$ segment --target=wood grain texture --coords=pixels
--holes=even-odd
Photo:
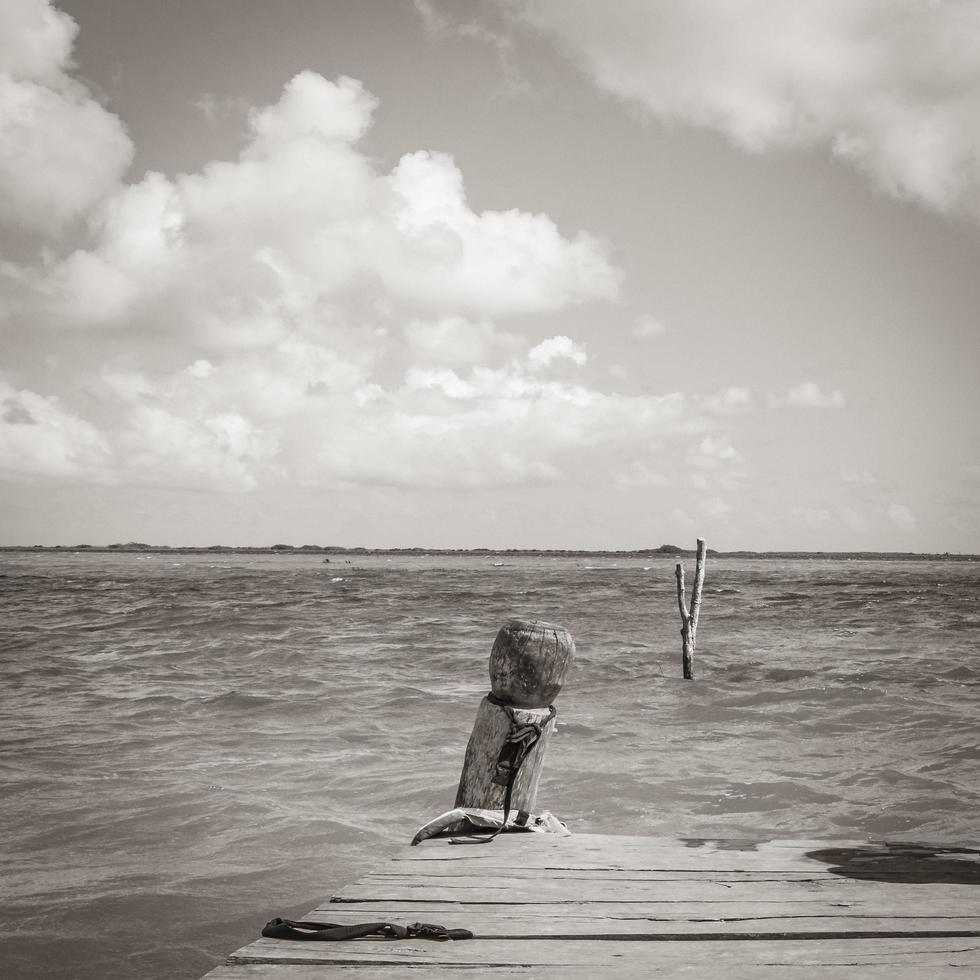
[[[442,839],[399,851],[392,860],[310,912],[307,918],[346,923],[362,921],[430,922],[473,931],[475,939],[453,942],[360,940],[346,943],[302,943],[261,939],[232,954],[227,964],[208,974],[208,980],[309,980],[332,977],[368,980],[397,977],[510,977],[575,979],[724,976],[733,980],[792,978],[803,980],[913,980],[944,980],[980,974],[980,852],[974,843],[934,845],[856,841],[720,841],[586,835],[563,838],[528,833],[503,835],[486,847],[455,846]]]
[[[473,730],[468,742],[454,806],[496,810],[503,809],[506,786],[493,782],[498,756],[511,726],[511,719],[506,710],[485,697],[479,707]],[[533,812],[536,806],[537,790],[548,744],[555,727],[555,720],[550,720],[548,707],[527,709],[511,708],[515,721],[519,724],[533,723],[544,726],[539,740],[527,755],[516,777],[511,796],[511,809]]]
[[[206,980],[323,980],[324,976],[341,980],[420,980],[424,976],[443,980],[474,980],[474,976],[494,980],[599,980],[641,980],[646,977],[691,980],[722,978],[729,980],[907,980],[963,980],[976,970],[975,960],[967,961],[967,953],[940,949],[926,951],[918,947],[904,956],[882,950],[879,960],[863,957],[859,964],[848,960],[846,948],[840,960],[833,960],[835,949],[824,948],[825,958],[786,962],[770,944],[759,943],[746,950],[736,947],[735,953],[716,948],[719,944],[691,943],[672,945],[668,956],[662,946],[652,950],[638,963],[612,957],[598,965],[485,965],[476,970],[471,965],[433,964],[424,967],[389,964],[340,964],[331,966],[238,964],[220,967],[208,974]]]
[[[610,964],[640,968],[688,963],[695,960],[711,965],[711,976],[728,976],[722,967],[729,963],[788,967],[851,966],[852,977],[865,975],[854,971],[869,965],[918,967],[920,980],[934,976],[931,967],[956,965],[959,969],[980,967],[980,940],[910,937],[875,939],[754,940],[706,940],[648,941],[643,940],[579,941],[537,939],[511,940],[475,940],[441,943],[414,941],[362,941],[346,944],[293,943],[287,951],[275,940],[260,940],[235,953],[231,961],[238,963],[404,966],[434,966],[585,967],[604,970]]]
[[[537,621],[511,620],[499,630],[491,651],[489,668],[492,693],[499,699],[513,706],[529,708],[545,708],[551,705],[562,689],[567,671],[574,656],[574,642],[569,632],[563,626]]]

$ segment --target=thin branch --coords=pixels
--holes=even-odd
[[[695,579],[692,591],[690,618],[691,616],[690,634],[691,646],[694,647],[702,598],[702,592],[705,573],[705,561],[706,551],[704,539],[697,538],[697,550]]]
[[[685,596],[684,569],[682,563],[677,563],[675,572],[677,580],[677,594],[678,602],[682,623],[686,626],[690,618],[690,614],[686,605]]]

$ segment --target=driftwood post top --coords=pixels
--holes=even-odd
[[[561,690],[574,654],[574,642],[569,632],[562,626],[535,620],[529,621],[514,619],[502,626],[498,633],[491,652],[489,665],[492,694],[501,702],[520,708],[540,708],[549,706]]]

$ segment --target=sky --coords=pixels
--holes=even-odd
[[[0,544],[311,544],[367,547],[637,549],[705,540],[714,549],[980,552],[980,0],[463,0],[61,0],[5,0],[0,9]]]

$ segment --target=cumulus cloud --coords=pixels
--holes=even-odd
[[[541,377],[523,357],[497,368],[475,367],[462,374],[447,368],[409,369],[399,387],[384,391],[378,399],[365,405],[354,420],[348,414],[330,429],[330,438],[320,440],[318,455],[309,461],[308,479],[329,478],[400,485],[482,487],[556,481],[576,473],[577,480],[601,479],[626,452],[674,436],[683,428],[683,396],[631,396],[600,392],[583,385]],[[581,470],[583,454],[609,462],[587,473]],[[364,452],[366,435],[372,451]]]
[[[600,241],[581,231],[571,239],[564,238],[548,216],[517,211],[473,213],[466,201],[461,173],[447,154],[420,151],[404,156],[386,180],[386,209],[369,237],[370,253],[366,254],[389,290],[425,306],[454,305],[458,311],[500,316],[521,312],[547,312],[589,299],[613,299],[618,293],[620,276],[610,265]]]
[[[590,300],[609,300],[617,295],[621,273],[610,263],[606,247],[583,231],[566,238],[549,217],[514,210],[475,212],[467,204],[462,175],[448,155],[424,152],[406,154],[389,174],[380,173],[356,144],[369,127],[378,101],[355,80],[343,77],[333,83],[309,71],[290,80],[278,103],[249,113],[249,138],[237,161],[211,161],[198,172],[170,179],[152,171],[139,182],[120,189],[89,217],[94,239],[89,246],[35,272],[32,283],[49,320],[99,327],[139,323],[156,330],[182,330],[204,346],[256,348],[279,341],[301,322],[321,321],[338,306],[351,308],[353,292],[431,318],[454,316],[480,322],[491,317],[553,311]],[[454,340],[466,332],[473,345],[476,331],[458,328]],[[425,344],[424,330],[416,329],[413,341]]]
[[[412,359],[431,364],[462,365],[472,365],[486,360],[496,351],[514,351],[520,341],[514,334],[502,332],[489,319],[475,321],[456,315],[451,315],[429,320],[413,319],[405,325],[404,331]]]
[[[617,294],[619,276],[602,245],[581,232],[567,239],[549,218],[520,211],[475,213],[467,204],[460,172],[445,154],[409,153],[389,174],[379,173],[357,144],[369,126],[377,102],[356,80],[342,78],[333,83],[306,71],[288,83],[278,103],[249,113],[249,138],[236,161],[212,161],[199,171],[171,179],[155,172],[118,189],[89,214],[90,242],[60,259],[47,254],[34,266],[4,266],[23,314],[34,314],[49,330],[89,331],[91,369],[75,372],[76,395],[99,427],[38,396],[51,430],[71,434],[32,462],[20,436],[21,401],[11,408],[5,469],[38,473],[67,472],[82,451],[122,482],[245,491],[286,479],[310,486],[339,481],[421,485],[487,486],[560,480],[569,459],[585,446],[607,454],[669,434],[678,425],[680,397],[625,397],[558,380],[557,365],[583,366],[587,357],[583,345],[563,334],[530,346],[498,327],[495,317],[549,311]],[[119,330],[130,334],[125,348],[118,346]],[[165,364],[153,364],[152,351],[162,352]]]
[[[563,231],[549,216],[517,210],[475,211],[467,200],[463,176],[450,155],[410,151],[387,173],[360,147],[378,103],[359,81],[302,72],[287,83],[277,103],[247,112],[248,128],[239,154],[174,177],[152,172],[129,184],[120,181],[130,148],[121,125],[68,76],[75,24],[45,4],[20,0],[10,9],[37,13],[36,44],[5,51],[5,77],[17,97],[49,101],[53,114],[22,115],[49,164],[65,157],[78,164],[78,186],[39,217],[44,173],[35,191],[6,184],[23,223],[53,231],[74,218],[85,218],[70,246],[40,249],[34,261],[3,262],[4,297],[0,315],[9,331],[33,330],[31,343],[51,351],[42,388],[1,386],[0,473],[25,477],[105,479],[120,483],[237,492],[280,485],[326,486],[346,483],[478,487],[592,480],[651,487],[662,479],[649,461],[665,442],[689,431],[684,395],[617,394],[592,388],[581,370],[588,362],[584,344],[565,333],[530,342],[504,326],[505,318],[559,312],[581,303],[617,299],[621,276],[603,242],[583,231]],[[83,122],[101,179],[87,174],[86,151],[72,156],[73,120]]]
[[[239,155],[172,178],[153,172],[128,185],[113,176],[101,198],[78,196],[71,208],[85,210],[87,238],[71,250],[44,249],[34,262],[3,262],[4,299],[0,314],[10,331],[27,324],[56,351],[68,341],[80,352],[76,364],[52,354],[49,390],[63,391],[63,402],[31,393],[10,404],[1,469],[38,475],[77,472],[100,463],[114,480],[240,492],[286,479],[315,486],[332,481],[376,481],[417,485],[487,485],[559,479],[566,455],[577,445],[622,446],[627,435],[646,440],[674,425],[676,399],[622,398],[557,380],[559,364],[578,367],[587,361],[583,345],[563,335],[532,346],[498,324],[501,317],[558,311],[583,302],[616,298],[621,278],[602,243],[583,231],[565,235],[548,216],[516,210],[475,212],[467,201],[462,174],[448,154],[409,152],[386,174],[358,145],[370,126],[378,101],[355,79],[302,72],[287,83],[277,103],[248,111],[248,133]],[[75,25],[55,15],[63,30],[61,54],[52,53],[48,73],[62,86]],[[31,457],[22,419],[28,411],[54,434]],[[42,142],[49,125],[37,122]]]
[[[109,462],[111,452],[108,442],[94,426],[64,408],[57,398],[43,396],[29,390],[19,389],[0,378],[0,473],[23,477],[99,476]]]
[[[578,366],[583,366],[587,360],[587,355],[584,348],[567,336],[560,335],[545,340],[533,348],[528,355],[528,360],[532,369],[539,369],[544,368],[557,360],[568,360]]]
[[[133,147],[120,120],[97,102],[87,88],[67,75],[77,26],[69,16],[53,8],[46,0],[9,0],[0,7],[0,223],[52,236],[118,187],[118,183],[132,159]]]
[[[827,0],[810,4],[761,0],[621,0],[611,8],[585,0],[506,0],[507,9],[554,38],[598,85],[663,120],[717,130],[746,151],[819,146],[862,171],[881,189],[942,211],[961,209],[980,219],[980,66],[975,43],[980,30],[980,4],[972,1],[947,3],[918,0]]]
[[[689,464],[699,467],[713,469],[720,465],[732,463],[741,461],[741,456],[726,437],[709,435],[704,437],[698,445],[690,450],[687,457]]]
[[[78,27],[70,16],[54,8],[45,0],[8,0],[0,8],[0,71],[17,79],[30,79],[58,84],[69,62]]]
[[[753,407],[753,397],[750,388],[738,386],[732,386],[725,389],[703,396],[700,400],[704,408],[710,412],[725,415],[741,413]]]
[[[738,490],[744,483],[747,473],[747,467],[745,459],[731,443],[727,435],[718,433],[705,435],[697,444],[689,446],[685,458],[688,482],[697,491],[720,490],[730,492]]]

